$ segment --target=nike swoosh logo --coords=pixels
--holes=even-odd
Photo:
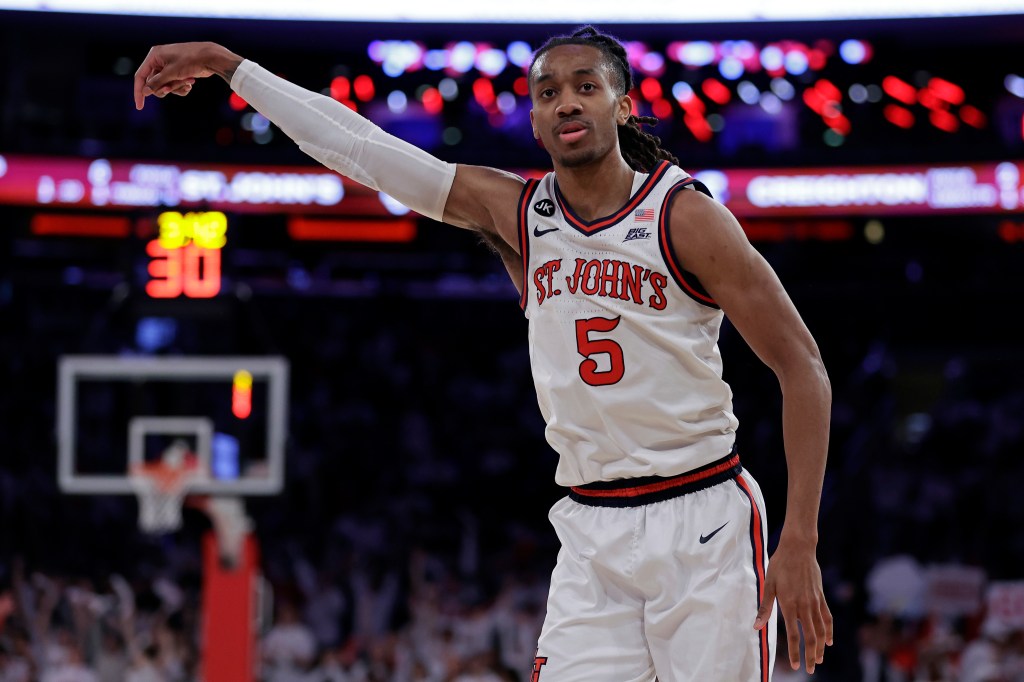
[[[556,227],[541,231],[538,226],[535,226],[533,231],[534,237],[540,237],[551,232],[560,230]]]
[[[707,535],[701,535],[699,539],[700,544],[705,544],[710,540],[720,531],[728,524],[728,520],[727,522]]]

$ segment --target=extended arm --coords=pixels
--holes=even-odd
[[[516,250],[515,207],[524,180],[496,169],[448,164],[393,136],[333,99],[305,89],[277,76],[221,46],[211,43],[187,43],[153,47],[135,75],[135,104],[141,109],[147,95],[188,94],[195,79],[219,74],[245,100],[284,131],[305,152],[328,167],[372,188],[385,192],[421,214],[450,224],[493,234]]]
[[[824,598],[821,576],[815,554],[818,536],[817,521],[827,453],[832,390],[816,344],[772,268],[750,244],[738,222],[725,207],[697,192],[681,192],[673,207],[671,226],[674,245],[682,245],[677,256],[682,265],[699,279],[759,358],[775,372],[783,393],[783,432],[788,471],[787,509],[779,544],[769,565],[763,600],[754,627],[765,627],[776,596],[786,624],[791,663],[795,669],[799,664],[799,620],[804,630],[808,673],[822,660],[825,645],[832,643],[832,618]]]

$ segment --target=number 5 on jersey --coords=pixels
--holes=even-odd
[[[592,386],[616,384],[622,377],[624,372],[624,360],[622,347],[613,340],[605,338],[591,338],[590,332],[609,332],[615,329],[620,321],[621,317],[611,318],[594,317],[594,318],[576,320],[576,332],[577,350],[584,358],[579,367],[579,373],[584,382]],[[598,371],[598,363],[591,357],[598,354],[607,354],[611,364],[607,370]]]

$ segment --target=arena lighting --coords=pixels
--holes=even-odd
[[[979,129],[983,128],[987,123],[987,117],[979,110],[975,107],[970,105],[965,105],[960,108],[959,114],[961,118],[966,124]]]
[[[652,102],[652,112],[655,117],[662,120],[668,120],[672,115],[672,108],[670,103],[666,100],[662,98],[659,98]]]
[[[705,41],[695,41],[691,42],[678,42],[670,44],[668,51],[671,58],[685,65],[698,67],[708,65],[714,62],[716,55],[716,51],[715,47],[712,43]]]
[[[490,48],[479,51],[475,63],[477,70],[486,75],[492,77],[496,76],[502,72],[508,64],[508,60],[505,52],[494,48]]]
[[[229,96],[229,104],[230,108],[236,111],[242,111],[248,107],[247,102],[235,93],[233,91]]]
[[[833,0],[827,3],[809,3],[804,0],[774,0],[770,3],[749,1],[726,3],[673,4],[648,6],[634,3],[592,2],[584,9],[544,0],[522,0],[512,3],[425,3],[420,0],[392,0],[386,3],[359,2],[325,3],[320,0],[290,0],[286,3],[269,0],[223,0],[215,4],[204,0],[148,0],[145,4],[133,0],[0,0],[0,9],[113,14],[232,18],[372,22],[482,23],[486,24],[506,22],[542,24],[559,23],[671,23],[688,24],[698,22],[820,21],[850,19],[918,18],[940,16],[969,16],[1020,13],[1020,0],[906,0],[896,3],[866,3],[861,0]]]
[[[707,120],[702,114],[688,111],[684,117],[684,123],[698,141],[705,142],[709,141],[714,134]]]
[[[129,236],[130,232],[130,222],[128,218],[116,216],[104,216],[37,213],[31,219],[31,234],[45,236],[68,236],[89,237],[122,238]]]
[[[710,99],[720,105],[726,105],[731,99],[731,91],[721,82],[713,78],[708,78],[702,84],[702,90]]]
[[[961,87],[949,81],[939,78],[931,78],[927,86],[928,90],[940,99],[950,104],[957,105],[962,104],[965,98],[964,91]]]
[[[364,74],[357,77],[353,82],[353,86],[356,98],[363,102],[367,102],[373,99],[375,95],[375,87],[372,78]]]
[[[905,108],[894,104],[890,104],[885,107],[883,112],[886,119],[895,125],[902,128],[907,129],[911,128],[915,124],[915,119],[911,111]]]
[[[486,78],[479,78],[474,81],[472,86],[475,100],[483,107],[489,111],[494,106],[496,98],[492,82]]]
[[[217,246],[219,228],[212,231],[185,226],[187,213],[218,203],[209,197],[223,197],[244,190],[245,202],[224,205],[223,211],[232,215],[255,211],[304,217],[306,221],[329,220],[326,224],[365,225],[373,238],[379,238],[397,218],[405,225],[416,226],[416,216],[387,197],[321,167],[285,168],[142,163],[121,160],[109,161],[109,178],[101,159],[11,156],[0,156],[0,205],[49,206],[107,215],[119,210],[151,209],[159,205],[159,197],[181,197],[188,186],[192,203],[180,202],[177,233],[168,226],[164,237],[181,245],[185,235],[194,242],[197,233],[205,245]],[[1024,160],[967,164],[830,167],[807,169],[690,169],[739,217],[754,217],[832,215],[932,215],[939,213],[1001,214],[1018,212],[1024,201]],[[92,204],[88,192],[74,203],[40,202],[37,187],[44,179],[58,187],[70,181],[89,187],[89,169],[95,182],[105,181],[110,194],[109,204]],[[710,136],[720,122],[716,114],[704,115],[704,102],[694,95],[680,102],[684,122],[694,135]],[[458,144],[460,135],[457,128],[445,129],[446,144]],[[527,178],[543,175],[539,169],[510,169]],[[317,192],[327,190],[326,199],[341,198],[329,203],[316,203]],[[913,119],[913,114],[898,105],[889,105]]]
[[[842,42],[839,47],[839,54],[843,61],[852,65],[860,64],[869,61],[871,54],[871,49],[869,45],[863,41],[850,39]]]
[[[640,88],[643,95],[647,101],[652,102],[662,97],[662,88],[661,84],[656,78],[649,77],[642,80],[640,84]]]
[[[1024,78],[1021,77],[1015,74],[1008,74],[1004,80],[1004,85],[1008,92],[1020,98],[1024,99]]]
[[[295,216],[288,219],[288,234],[292,239],[302,241],[334,241],[400,243],[410,242],[415,239],[417,232],[416,224],[413,219],[363,220],[320,219]]]
[[[343,76],[339,76],[332,79],[330,86],[330,91],[331,97],[339,101],[343,101],[349,99],[351,92],[351,85],[349,79]]]
[[[885,93],[905,104],[910,105],[917,103],[917,90],[913,86],[898,78],[890,75],[884,78],[882,82],[882,87]]]
[[[929,116],[930,122],[937,128],[950,133],[956,132],[959,127],[960,120],[948,111],[937,110],[930,112]]]
[[[387,104],[390,111],[395,114],[401,114],[406,110],[408,102],[408,98],[402,91],[396,90],[388,94],[387,100]]]
[[[428,87],[423,92],[421,99],[424,109],[428,114],[435,115],[440,114],[443,108],[444,99],[441,94],[436,88]]]

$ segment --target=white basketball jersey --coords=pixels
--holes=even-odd
[[[560,456],[555,481],[564,486],[653,475],[671,476],[702,466],[729,454],[738,422],[732,413],[732,393],[722,378],[722,364],[717,342],[723,314],[695,277],[676,263],[668,227],[670,202],[677,192],[693,190],[694,180],[678,167],[663,160],[648,174],[637,173],[629,201],[613,215],[587,222],[578,217],[560,194],[554,172],[528,181],[520,198],[518,213],[524,280],[521,303],[529,322],[529,343],[533,375],[548,442]]]

